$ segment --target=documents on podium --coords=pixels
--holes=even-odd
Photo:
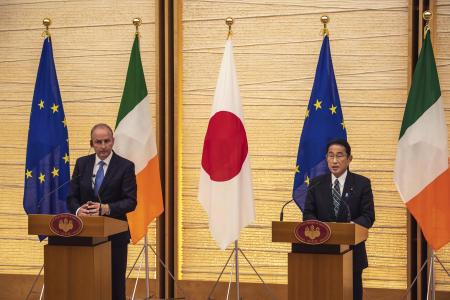
[[[127,222],[103,216],[88,216],[78,217],[69,214],[53,215],[37,215],[29,214],[28,219],[28,234],[33,235],[48,235],[48,244],[44,246],[44,298],[48,300],[61,299],[73,300],[77,299],[90,300],[111,300],[111,247],[108,236],[128,230]],[[75,235],[69,236],[73,230]]]
[[[330,222],[324,223],[316,221],[296,222],[288,222],[272,221],[272,242],[286,242],[292,244],[292,252],[288,254],[288,300],[310,300],[314,299],[329,300],[353,300],[353,278],[351,245],[356,245],[368,238],[368,229],[355,223],[336,223]],[[329,228],[329,236],[321,244],[305,243],[298,238],[304,235],[320,238],[320,231],[328,230],[322,227]],[[310,230],[318,232],[311,235]]]

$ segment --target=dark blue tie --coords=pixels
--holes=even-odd
[[[100,161],[98,170],[95,177],[94,190],[94,195],[97,196],[98,196],[98,192],[101,186],[102,182],[104,178],[104,174],[103,165],[106,164],[102,161]]]

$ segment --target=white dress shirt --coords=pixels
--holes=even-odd
[[[332,174],[331,175],[332,188],[333,188],[335,180],[338,179],[340,186],[340,193],[342,196],[343,192],[344,186],[347,174],[347,170],[338,178],[334,176],[336,175]]]
[[[331,174],[332,184],[333,187],[334,185],[334,183],[336,179],[338,179],[340,186],[340,193],[342,198],[342,196],[344,187],[347,174],[347,170],[338,178],[335,177],[334,174]],[[350,223],[355,223],[352,221],[350,221]],[[343,201],[345,201],[344,199]]]
[[[95,181],[95,177],[99,168],[101,159],[96,155],[95,157],[95,161],[93,170],[92,179],[92,187],[94,190]],[[110,155],[102,161],[104,162],[103,167],[104,174],[106,177],[106,174],[108,167],[110,163],[111,157],[112,159],[113,152],[111,151]]]
[[[92,187],[93,190],[95,186],[95,177],[97,172],[99,168],[101,159],[100,159],[97,154],[95,157],[95,161],[93,170],[91,183]],[[103,160],[104,163],[103,168],[104,174],[105,176],[111,159],[113,154],[112,150],[110,154],[106,159]],[[75,215],[78,215],[78,212],[81,207],[80,207],[76,210]]]

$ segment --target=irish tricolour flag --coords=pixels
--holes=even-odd
[[[401,197],[409,210],[421,227],[425,237],[434,250],[439,249],[450,241],[450,176],[448,158],[447,129],[438,76],[429,31],[428,31],[425,38],[414,73],[412,82],[404,114],[399,140],[394,172],[394,180]]]
[[[215,92],[211,114],[204,142],[201,165],[198,196],[200,202],[208,214],[210,231],[220,248],[225,249],[232,242],[239,238],[241,229],[250,224],[255,218],[252,183],[248,146],[238,83],[233,55],[231,37],[226,42],[225,50]]]
[[[140,55],[139,44],[139,36],[136,34],[132,50],[124,89],[118,114],[114,136],[115,140],[114,147],[114,151],[118,154],[134,162],[137,181],[137,206],[135,211],[127,214],[128,222],[130,230],[132,242],[137,243],[140,239],[146,235],[149,223],[163,212],[163,206],[159,167],[155,134],[152,119],[147,89]]]

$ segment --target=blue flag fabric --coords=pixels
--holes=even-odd
[[[302,132],[300,140],[296,166],[293,190],[293,199],[303,212],[308,187],[310,180],[315,177],[329,172],[326,159],[326,146],[329,141],[336,138],[347,138],[343,116],[332,63],[328,36],[325,36],[322,45],[314,82],[309,102],[306,113]]]
[[[26,161],[23,205],[27,214],[56,214],[68,212],[65,199],[69,188],[70,170],[67,124],[64,112],[54,63],[51,39],[47,37],[44,41],[35,87],[30,116]]]

